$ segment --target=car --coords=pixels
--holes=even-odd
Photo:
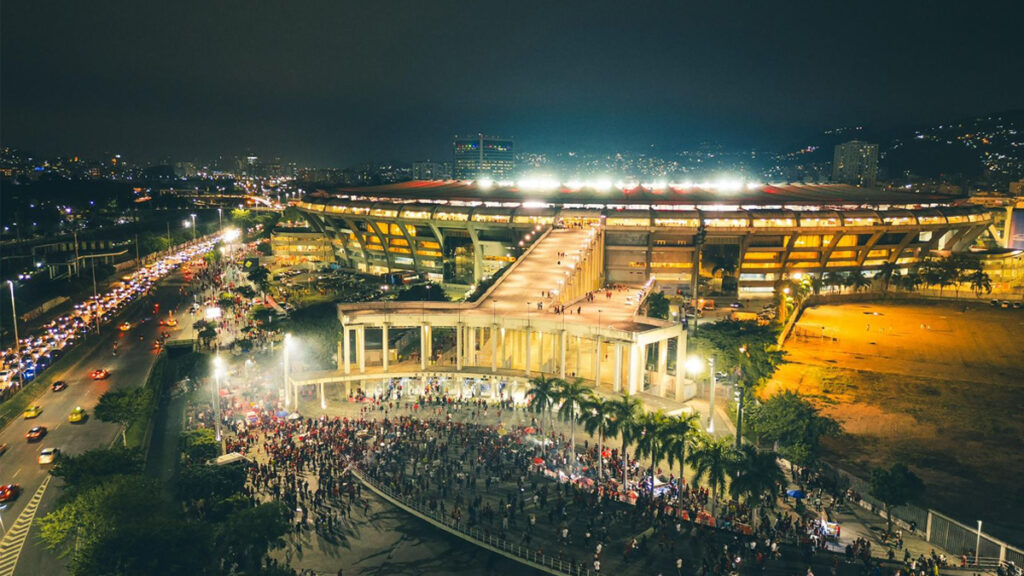
[[[172,327],[176,327],[178,324],[177,320],[173,318],[169,318],[163,322],[164,327],[165,326]]]
[[[8,445],[5,443],[0,443],[0,455],[2,455],[7,451]]]
[[[0,502],[9,502],[15,500],[21,492],[20,486],[16,484],[8,484],[4,485],[0,485]]]
[[[23,414],[24,419],[32,419],[37,417],[42,413],[42,409],[39,405],[33,405],[26,408]]]
[[[36,426],[31,428],[26,435],[26,439],[30,442],[37,441],[41,440],[47,433],[47,428],[42,426]]]
[[[60,450],[56,448],[45,448],[41,450],[37,460],[39,464],[52,464],[56,459],[60,457]]]
[[[119,327],[120,330],[126,332],[131,330],[132,329],[132,325],[131,323],[126,321],[122,323]]]
[[[57,380],[51,384],[51,391],[56,392],[61,391],[67,388],[67,382],[62,380]]]
[[[99,380],[108,378],[110,373],[104,369],[96,369],[90,373],[90,377],[94,380]]]
[[[737,301],[730,303],[730,307],[734,309],[739,309],[744,307],[743,303],[738,301]]]
[[[77,405],[70,413],[67,420],[71,423],[79,423],[83,421],[86,417],[86,411],[81,407]]]

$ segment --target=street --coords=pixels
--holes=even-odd
[[[38,418],[14,420],[0,432],[0,444],[7,443],[8,451],[0,457],[0,484],[15,483],[21,485],[22,493],[7,509],[0,512],[6,530],[0,545],[0,576],[52,574],[65,574],[64,563],[38,541],[38,525],[33,525],[29,531],[12,529],[17,520],[47,478],[50,466],[36,463],[39,450],[50,447],[59,448],[64,455],[76,455],[91,449],[106,447],[120,440],[119,425],[101,422],[92,415],[101,394],[111,390],[136,388],[144,383],[158,356],[151,346],[161,332],[168,332],[172,341],[180,331],[189,329],[183,319],[177,327],[158,326],[158,318],[166,318],[169,311],[184,312],[175,308],[180,298],[178,291],[182,284],[181,274],[176,272],[155,287],[154,294],[143,299],[118,322],[128,320],[134,325],[129,332],[121,332],[114,323],[103,327],[100,343],[94,351],[65,369],[54,378],[67,381],[67,389],[58,392],[46,391],[35,403],[43,409]],[[40,518],[52,510],[61,492],[61,483],[53,481],[44,489],[35,518]],[[24,435],[32,426],[45,426],[49,432],[38,442],[28,443]],[[77,406],[84,408],[88,416],[82,423],[68,423],[68,414]],[[99,367],[110,371],[109,378],[93,381],[88,374]],[[153,303],[160,303],[159,316],[153,314]],[[114,341],[118,342],[118,355],[112,355]]]

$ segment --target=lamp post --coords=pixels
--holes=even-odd
[[[191,225],[193,232],[193,240],[197,239],[196,238],[196,215],[197,214],[194,213],[190,214],[191,221]]]
[[[12,310],[12,316],[15,344],[15,354],[18,364],[17,376],[18,378],[19,388],[21,388],[24,383],[21,374],[20,341],[18,331],[18,321],[16,312],[16,308],[14,292],[14,284],[12,280],[7,280],[10,291]]]
[[[214,390],[213,399],[215,415],[215,436],[218,443],[222,441],[220,394],[221,379],[223,371],[223,362],[218,352],[214,359]]]
[[[286,333],[285,335],[283,351],[284,365],[284,384],[285,406],[286,408],[290,406],[289,373],[289,352],[291,341],[291,333]]]
[[[713,356],[708,358],[709,370],[710,389],[709,394],[709,421],[707,430],[710,435],[715,433],[714,419],[715,401],[716,376],[714,359]]]
[[[218,207],[220,208],[216,209],[218,210],[218,227],[219,231],[222,231],[223,227],[222,222],[222,218],[223,208]]]
[[[736,437],[736,449],[740,448],[742,444],[742,424],[744,412],[744,403],[745,389],[742,372],[742,356],[750,357],[746,346],[742,346],[738,349],[741,355],[741,359],[739,379],[737,383],[739,397],[738,398]]]

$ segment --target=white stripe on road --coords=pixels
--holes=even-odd
[[[13,576],[19,557],[37,511],[40,502],[51,478],[48,474],[34,495],[0,542],[0,576]]]

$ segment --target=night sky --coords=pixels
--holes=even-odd
[[[110,2],[2,0],[2,41],[0,143],[46,154],[118,152],[139,160],[189,160],[253,152],[308,164],[342,166],[368,160],[447,158],[452,134],[484,132],[516,137],[521,151],[622,150],[652,145],[673,148],[705,140],[737,145],[780,146],[831,127],[860,124],[877,127],[936,121],[1024,107],[1024,2],[810,1],[711,2],[541,1],[292,1]]]

